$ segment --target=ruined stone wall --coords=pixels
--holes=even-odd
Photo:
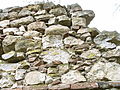
[[[46,3],[41,3],[27,6],[23,7],[15,7],[7,8],[3,10],[0,10],[0,88],[8,88],[10,89],[2,89],[5,90],[10,90],[12,88],[19,88],[14,90],[38,90],[37,88],[46,90],[47,89],[55,90],[60,89],[87,89],[117,87],[119,87],[119,82],[113,83],[120,80],[119,74],[120,76],[120,51],[119,47],[120,43],[120,34],[115,31],[111,32],[105,31],[101,32],[96,28],[89,28],[88,26],[92,20],[96,16],[92,10],[84,10],[77,4],[68,5],[67,7],[59,5],[55,5],[55,4],[51,2]],[[100,81],[113,81],[106,83]]]

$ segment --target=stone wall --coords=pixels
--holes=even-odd
[[[55,5],[55,4],[51,2],[41,3],[27,6],[23,7],[14,7],[3,9],[5,10],[0,10],[0,88],[16,88],[21,87],[30,88],[24,90],[35,90],[28,87],[28,86],[32,87],[47,86],[47,89],[53,89],[51,90],[62,89],[80,89],[81,85],[85,88],[84,86],[88,85],[87,89],[88,88],[101,88],[101,81],[120,81],[120,51],[119,47],[120,43],[120,34],[115,31],[111,32],[105,31],[101,32],[96,28],[89,28],[88,26],[92,20],[96,16],[92,10],[84,10],[77,4],[68,5],[67,7],[59,5]],[[97,83],[91,83],[93,82],[99,82]],[[18,90],[23,90],[19,88]],[[107,86],[104,88],[108,88]]]

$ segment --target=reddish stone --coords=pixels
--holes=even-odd
[[[44,64],[44,62],[40,60],[38,60],[34,62],[33,65],[34,66],[40,66]]]
[[[12,88],[5,88],[0,90],[22,90],[22,88],[10,89]]]
[[[56,85],[61,83],[62,82],[58,79],[59,80],[56,80],[51,83],[52,85]]]
[[[80,90],[78,89],[94,89],[99,87],[97,83],[91,82],[88,82],[84,83],[80,83],[72,84],[71,87],[72,90],[76,89]]]
[[[51,62],[55,65],[58,65],[63,63],[60,61],[54,60],[56,61]]]
[[[57,84],[59,85],[50,86],[49,89],[50,90],[70,90],[70,85],[66,84]]]

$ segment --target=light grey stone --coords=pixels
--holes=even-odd
[[[31,16],[26,16],[28,17],[24,17],[16,20],[11,21],[10,24],[12,26],[20,26],[22,24],[28,24],[34,21],[34,18]]]
[[[6,27],[10,24],[10,20],[2,20],[4,21],[0,21],[0,26],[2,27]]]
[[[119,81],[120,79],[119,74],[120,74],[119,70],[120,72],[120,65],[114,62],[104,62],[98,61],[100,62],[93,64],[95,65],[91,68],[90,72],[88,72],[86,77],[91,81],[100,80],[104,80],[104,78],[105,78],[112,81]]]
[[[12,79],[11,75],[7,74],[9,73],[4,72],[3,74],[2,72],[2,78],[0,80],[0,87],[3,88],[10,88],[14,83],[13,79]]]
[[[54,15],[52,14],[45,14],[47,15],[43,15],[35,16],[36,21],[37,20],[43,20],[44,21],[49,20],[49,19],[54,17]]]
[[[81,17],[72,17],[72,26],[79,26],[86,27],[86,19]]]
[[[38,12],[33,15],[43,15],[47,14],[47,11],[45,10],[39,10]]]
[[[15,34],[20,31],[18,28],[5,28],[4,30],[3,28],[3,33],[6,34],[11,35],[9,34],[13,34],[11,33]]]
[[[9,62],[17,62],[25,59],[24,53],[22,52],[17,52],[17,53],[14,51],[10,51],[10,52],[3,54],[2,57],[3,60]]]
[[[24,8],[19,12],[18,17],[29,16],[33,13],[27,9],[29,8]]]
[[[84,51],[80,56],[80,57],[86,59],[90,59],[99,58],[101,55],[100,51],[97,49],[90,49],[92,50]]]
[[[14,51],[15,49],[15,45],[17,41],[23,38],[22,36],[15,36],[10,35],[6,36],[2,42],[2,45],[4,53],[11,52],[9,51]]]
[[[22,35],[26,38],[30,39],[34,37],[39,37],[40,33],[37,31],[28,31],[26,32]]]
[[[51,26],[47,28],[46,27],[45,34],[46,35],[63,35],[67,33],[68,33],[68,32],[70,29],[68,27],[60,25],[53,25]]]
[[[82,17],[86,19],[86,26],[90,24],[90,23],[93,19],[95,17],[95,13],[91,10],[82,10],[84,11],[79,11],[72,13],[72,17]]]
[[[81,74],[79,71],[74,70],[70,70],[69,72],[61,76],[61,79],[62,83],[69,84],[78,83],[76,82],[86,81],[86,78],[82,75]]]
[[[68,70],[69,72],[69,65],[67,64],[62,64],[58,66],[59,73],[60,75],[65,74]]]
[[[63,8],[61,7],[57,7],[59,8],[51,9],[49,12],[50,14],[54,14],[55,16],[66,15],[67,15],[67,11]]]
[[[98,44],[96,45],[102,49],[112,49],[116,48],[116,46],[120,45],[120,34],[115,31],[102,31],[101,33],[97,35],[94,39],[95,44]]]
[[[43,59],[43,61],[48,62],[46,63],[51,63],[53,61],[61,61],[63,63],[68,63],[68,62],[70,58],[70,57],[69,53],[64,50],[63,50],[56,48],[50,48],[49,50],[45,51],[42,52],[41,55]]]
[[[28,73],[27,73],[25,77],[25,80],[26,84],[30,85],[39,84],[44,82],[46,78],[46,75],[45,74],[38,71],[32,71]]]
[[[56,17],[51,18],[49,19],[47,24],[50,25],[54,25],[58,23],[58,21]]]
[[[120,56],[120,49],[115,49],[111,50],[108,50],[110,51],[104,52],[103,51],[102,56],[106,58],[115,58],[113,57],[119,58]]]
[[[15,76],[15,80],[20,80],[24,79],[24,74],[25,76],[26,70],[24,69],[20,69],[16,70]]]
[[[42,38],[43,48],[44,49],[50,47],[55,47],[60,48],[58,47],[63,48],[63,44],[62,37],[61,35],[48,35]]]
[[[44,33],[44,31],[47,27],[45,23],[41,21],[42,22],[36,22],[30,23],[27,27],[29,32],[30,31],[34,31],[34,30],[39,32]]]
[[[64,44],[72,46],[73,45],[81,45],[85,42],[80,39],[74,38],[76,37],[69,36],[64,39]]]
[[[11,71],[16,71],[20,65],[21,64],[16,63],[12,64],[11,63],[7,64],[0,64],[0,70],[8,72]]]

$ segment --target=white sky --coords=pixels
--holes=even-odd
[[[107,30],[111,31],[116,30],[120,33],[120,0],[60,0],[60,3],[59,0],[50,0],[48,1],[53,1],[53,2],[62,4],[63,5],[71,4],[76,3],[80,4],[83,9],[86,10],[84,9],[89,9],[94,11],[96,16],[95,17],[89,26],[90,27],[95,27],[102,31],[103,30]],[[27,5],[29,3],[34,3],[36,1],[44,1],[42,0],[0,0],[0,8],[5,8],[13,6],[20,6]],[[43,0],[46,1],[48,0]]]

